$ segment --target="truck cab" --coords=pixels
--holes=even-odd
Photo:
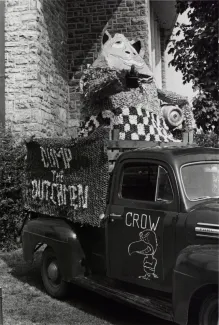
[[[108,191],[107,203],[104,213],[100,215],[100,228],[71,222],[63,218],[56,218],[32,212],[23,229],[22,240],[24,259],[29,262],[33,260],[35,250],[41,245],[47,245],[42,257],[42,278],[46,291],[54,297],[61,298],[66,294],[69,282],[75,283],[106,296],[131,305],[146,312],[182,325],[192,322],[201,325],[216,325],[218,321],[218,253],[219,227],[219,149],[203,148],[194,146],[186,147],[163,147],[157,146],[153,148],[141,148],[124,152],[120,154],[111,173]]]

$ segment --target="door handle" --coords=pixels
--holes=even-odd
[[[119,219],[123,216],[118,214],[112,213],[111,213],[110,216],[111,219]]]

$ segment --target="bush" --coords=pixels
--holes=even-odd
[[[208,132],[204,133],[202,130],[201,133],[198,133],[194,131],[194,144],[196,144],[200,146],[208,147],[212,147],[219,148],[219,135],[211,131],[212,132]],[[182,141],[183,140],[182,131],[177,129],[172,131],[174,138]]]
[[[0,212],[0,250],[7,251],[18,247],[16,240],[25,215],[24,209],[23,208],[22,191],[24,179],[24,166],[26,150],[25,145],[15,145],[15,143],[10,132],[6,132],[0,131]]]
[[[219,135],[213,132],[206,133],[202,132],[203,133],[197,134],[195,135],[194,139],[197,144],[201,146],[208,147],[212,147],[219,148]]]

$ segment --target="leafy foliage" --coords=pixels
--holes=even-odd
[[[16,239],[18,235],[25,213],[23,209],[22,190],[22,186],[24,179],[25,147],[21,145],[16,146],[10,133],[9,132],[5,133],[2,131],[0,131],[0,212],[1,210],[0,219],[0,250],[10,250],[17,247]]]
[[[206,147],[212,147],[219,148],[219,135],[214,132],[204,133],[203,132],[200,134],[196,134],[195,137],[195,141],[198,145]]]
[[[205,133],[203,131],[198,133],[196,132],[194,132],[194,139],[193,137],[194,144],[196,144],[203,147],[212,147],[219,148],[219,135],[214,132],[210,131]],[[183,141],[183,135],[181,130],[177,129],[176,129],[172,131],[172,133],[175,139],[177,139]]]
[[[177,0],[177,11],[181,14],[188,9],[189,24],[179,23],[176,24],[176,33],[171,42],[171,46],[168,53],[173,53],[173,58],[170,64],[176,68],[176,71],[180,70],[183,75],[183,83],[192,82],[194,90],[198,90],[198,95],[193,99],[194,113],[198,128],[200,125],[205,132],[213,129],[219,135],[219,113],[218,90],[218,1],[204,1],[200,0],[196,1]],[[177,40],[175,37],[180,36]]]

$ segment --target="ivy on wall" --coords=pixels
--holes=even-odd
[[[24,145],[16,145],[10,132],[6,132],[0,131],[0,250],[10,250],[17,247],[16,239],[19,234],[19,230],[22,224],[25,214],[23,207],[22,190],[22,185],[24,181],[24,167],[26,150]]]

